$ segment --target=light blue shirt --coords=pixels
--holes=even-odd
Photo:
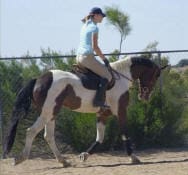
[[[92,36],[94,33],[98,33],[98,28],[96,24],[91,20],[89,20],[82,26],[80,34],[80,41],[79,46],[77,51],[77,55],[81,55],[94,54],[94,51],[92,47]]]

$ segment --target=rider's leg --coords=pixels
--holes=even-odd
[[[107,107],[105,104],[106,95],[106,91],[108,83],[108,80],[105,78],[101,78],[100,83],[96,92],[95,99],[94,97],[93,105],[97,107],[98,106],[103,107]]]
[[[105,78],[110,82],[112,78],[112,76],[110,72],[109,72],[107,67],[95,58],[94,55],[80,55],[82,56],[77,56],[77,62],[83,66],[89,69],[101,77]]]
[[[108,82],[112,79],[112,75],[111,74],[108,70],[106,66],[97,60],[94,56],[95,55],[82,55],[77,57],[77,60],[80,64],[89,69],[100,76],[101,78],[99,86],[97,90],[96,95],[93,102],[94,106],[98,107],[109,107],[105,105],[105,94],[107,87]]]

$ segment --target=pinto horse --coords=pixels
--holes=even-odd
[[[139,98],[143,100],[148,100],[151,94],[153,88],[160,74],[162,69],[149,59],[142,56],[137,56],[133,57],[128,57],[109,64],[116,73],[115,75],[115,83],[111,89],[108,89],[106,93],[106,104],[111,108],[107,110],[101,110],[100,107],[94,107],[92,103],[96,92],[96,90],[87,89],[83,84],[80,78],[75,74],[71,72],[67,72],[60,70],[51,70],[39,77],[39,78],[30,80],[26,86],[21,89],[17,96],[12,114],[11,122],[5,142],[4,149],[4,155],[7,155],[10,151],[13,145],[16,133],[16,129],[19,121],[23,116],[28,114],[29,108],[32,101],[36,108],[40,114],[40,115],[36,121],[31,127],[27,129],[25,146],[21,155],[15,159],[15,164],[20,163],[27,159],[28,159],[33,141],[37,134],[43,129],[45,129],[44,137],[48,143],[58,162],[62,163],[64,167],[70,165],[61,154],[56,145],[54,136],[55,122],[55,117],[62,107],[65,107],[77,112],[86,113],[96,113],[97,119],[97,125],[96,123],[97,132],[96,141],[89,147],[87,151],[80,154],[80,159],[84,161],[92,154],[95,152],[96,147],[103,142],[105,129],[105,125],[107,118],[111,115],[117,117],[121,133],[121,137],[128,155],[131,159],[133,163],[138,163],[139,161],[138,157],[134,154],[129,136],[128,135],[126,123],[126,113],[129,100],[129,89],[133,81],[139,80]]]

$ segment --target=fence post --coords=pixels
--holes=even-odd
[[[0,142],[1,148],[0,148],[3,154],[3,112],[2,109],[3,111],[2,102],[2,98],[1,85],[1,81],[0,84]],[[0,157],[3,158],[3,157],[4,156]]]
[[[162,86],[163,84],[162,75],[161,73],[159,79],[160,93],[160,111],[161,115],[163,115],[162,106]],[[158,52],[158,54],[159,66],[162,67],[161,53],[162,52]]]

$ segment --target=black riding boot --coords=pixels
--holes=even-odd
[[[96,95],[94,99],[93,104],[95,107],[108,108],[110,107],[106,105],[105,106],[106,91],[108,83],[108,80],[105,78],[101,78],[100,83],[96,92]]]

